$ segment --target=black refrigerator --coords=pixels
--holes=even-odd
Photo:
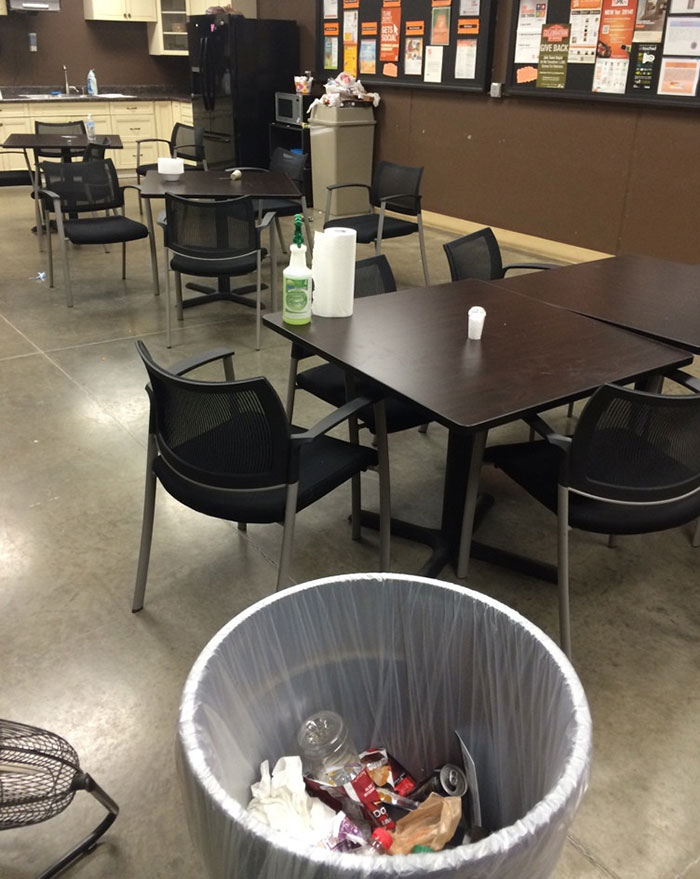
[[[295,21],[254,19],[230,14],[208,14],[191,17],[188,22],[188,43],[190,60],[194,125],[205,128],[205,153],[210,167],[241,166],[267,167],[269,160],[269,124],[275,120],[275,92],[294,92],[294,76],[299,73],[299,45],[298,28]]]

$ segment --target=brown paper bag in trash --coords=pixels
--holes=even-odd
[[[462,814],[462,805],[460,797],[442,797],[434,791],[418,808],[399,819],[392,834],[394,842],[389,851],[393,855],[410,853],[415,845],[428,845],[435,851],[441,850],[454,834]]]

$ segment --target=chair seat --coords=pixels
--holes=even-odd
[[[377,236],[379,214],[375,213],[332,220],[324,224],[324,229],[338,227],[352,228],[356,230],[358,243],[373,243]],[[409,235],[418,232],[418,223],[399,219],[394,217],[386,216],[384,222],[382,237],[386,239]]]
[[[91,217],[83,219],[69,220],[64,222],[65,236],[75,244],[109,244],[137,240],[148,237],[148,228],[143,224],[120,215],[118,216],[113,215],[101,217]]]
[[[338,408],[346,402],[345,379],[344,371],[334,364],[326,363],[300,372],[297,377],[297,386],[313,395]],[[415,404],[397,397],[389,396],[385,400],[387,432],[391,433],[412,428],[429,422],[434,418],[430,412]],[[371,380],[359,377],[355,382],[355,393],[360,396],[375,396],[381,387]],[[358,417],[372,433],[376,432],[373,406],[368,406],[359,411]]]
[[[267,212],[273,212],[279,216],[291,216],[301,212],[302,208],[301,204],[299,200],[276,198],[265,198],[256,200],[255,205],[256,212],[261,205],[263,214]]]
[[[201,260],[177,254],[173,254],[170,265],[174,271],[190,275],[206,277],[222,276],[237,276],[249,274],[257,270],[257,251],[249,256],[233,258],[228,260]],[[267,255],[267,249],[261,248],[261,260]]]
[[[569,499],[569,523],[572,527],[596,533],[609,534],[642,534],[682,526],[700,515],[700,493],[661,505],[639,505],[602,502],[570,492]],[[545,440],[496,446],[487,449],[484,459],[500,468],[529,493],[553,512],[557,513],[557,489],[561,451]]]
[[[154,462],[154,472],[167,492],[180,502],[204,514],[228,520],[262,524],[284,521],[286,493],[285,487],[266,490],[241,492],[209,487],[186,480],[175,474],[160,455]],[[347,480],[360,469],[366,469],[377,464],[377,455],[374,449],[349,443],[332,437],[323,436],[304,446],[300,452],[300,472],[297,511],[304,509]],[[292,433],[300,432],[304,429],[292,427]]]
[[[159,169],[157,163],[148,163],[139,165],[136,170],[138,176],[145,176],[148,171]]]

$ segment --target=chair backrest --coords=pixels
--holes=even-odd
[[[232,490],[262,489],[285,485],[287,480],[290,445],[290,426],[279,396],[265,377],[231,381],[201,381],[173,374],[155,363],[143,342],[139,341],[136,346],[149,375],[150,384],[147,389],[151,400],[151,431],[155,434],[158,450],[165,462],[177,473],[200,484]]]
[[[271,158],[269,167],[270,171],[285,173],[290,179],[298,185],[303,185],[304,181],[304,171],[307,159],[307,155],[303,153],[295,153],[281,147],[277,147],[274,151]]]
[[[103,144],[93,143],[89,143],[82,155],[82,161],[92,161],[105,159],[105,155],[107,146]]]
[[[115,168],[111,159],[96,159],[91,161],[71,163],[63,162],[43,162],[40,167],[44,178],[46,189],[56,192],[61,198],[61,208],[64,213],[77,213],[87,211],[105,211],[123,207],[124,199]]]
[[[182,255],[200,259],[232,259],[259,250],[259,237],[256,227],[252,201],[246,197],[217,201],[197,200],[166,194],[165,199],[166,212],[165,243],[168,248]]]
[[[452,280],[478,279],[487,281],[498,279],[503,276],[503,266],[499,245],[491,229],[487,227],[442,245],[447,256]]]
[[[86,135],[86,129],[84,121],[80,120],[65,122],[47,122],[35,120],[34,127],[36,134],[77,135]],[[59,148],[44,148],[42,149],[34,149],[35,158],[62,158],[67,152]],[[71,156],[81,157],[84,148],[80,147],[70,151]]]
[[[396,283],[389,263],[384,253],[379,255],[357,261],[355,265],[355,279],[354,296],[357,298],[396,291]]]
[[[204,128],[200,126],[192,126],[176,122],[172,130],[170,142],[172,156],[196,162],[200,166],[203,162],[205,157],[204,144]]]
[[[596,391],[584,408],[579,418],[568,456],[568,474],[564,474],[563,482],[575,491],[622,502],[654,503],[670,500],[700,489],[700,394],[687,395],[649,393],[615,385],[605,385]]]
[[[373,174],[370,193],[370,202],[373,206],[380,207],[382,200],[391,196],[400,195],[399,199],[391,199],[386,208],[399,213],[415,215],[420,213],[420,184],[423,171],[423,167],[402,166],[388,161],[382,161],[376,165]]]

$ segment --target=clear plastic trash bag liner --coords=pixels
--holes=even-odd
[[[356,574],[307,582],[260,601],[234,618],[211,640],[194,665],[184,688],[178,724],[178,761],[191,834],[211,877],[234,879],[356,879],[372,876],[490,879],[544,879],[551,876],[588,782],[591,753],[591,718],[579,678],[562,652],[543,632],[507,606],[466,588],[415,576]],[[368,746],[386,745],[418,780],[443,763],[462,761],[455,729],[464,735],[478,768],[484,826],[495,832],[480,842],[436,853],[376,858],[309,848],[259,823],[245,809],[261,762],[296,752],[295,735],[302,720],[321,707],[336,710],[348,720],[354,739]]]

